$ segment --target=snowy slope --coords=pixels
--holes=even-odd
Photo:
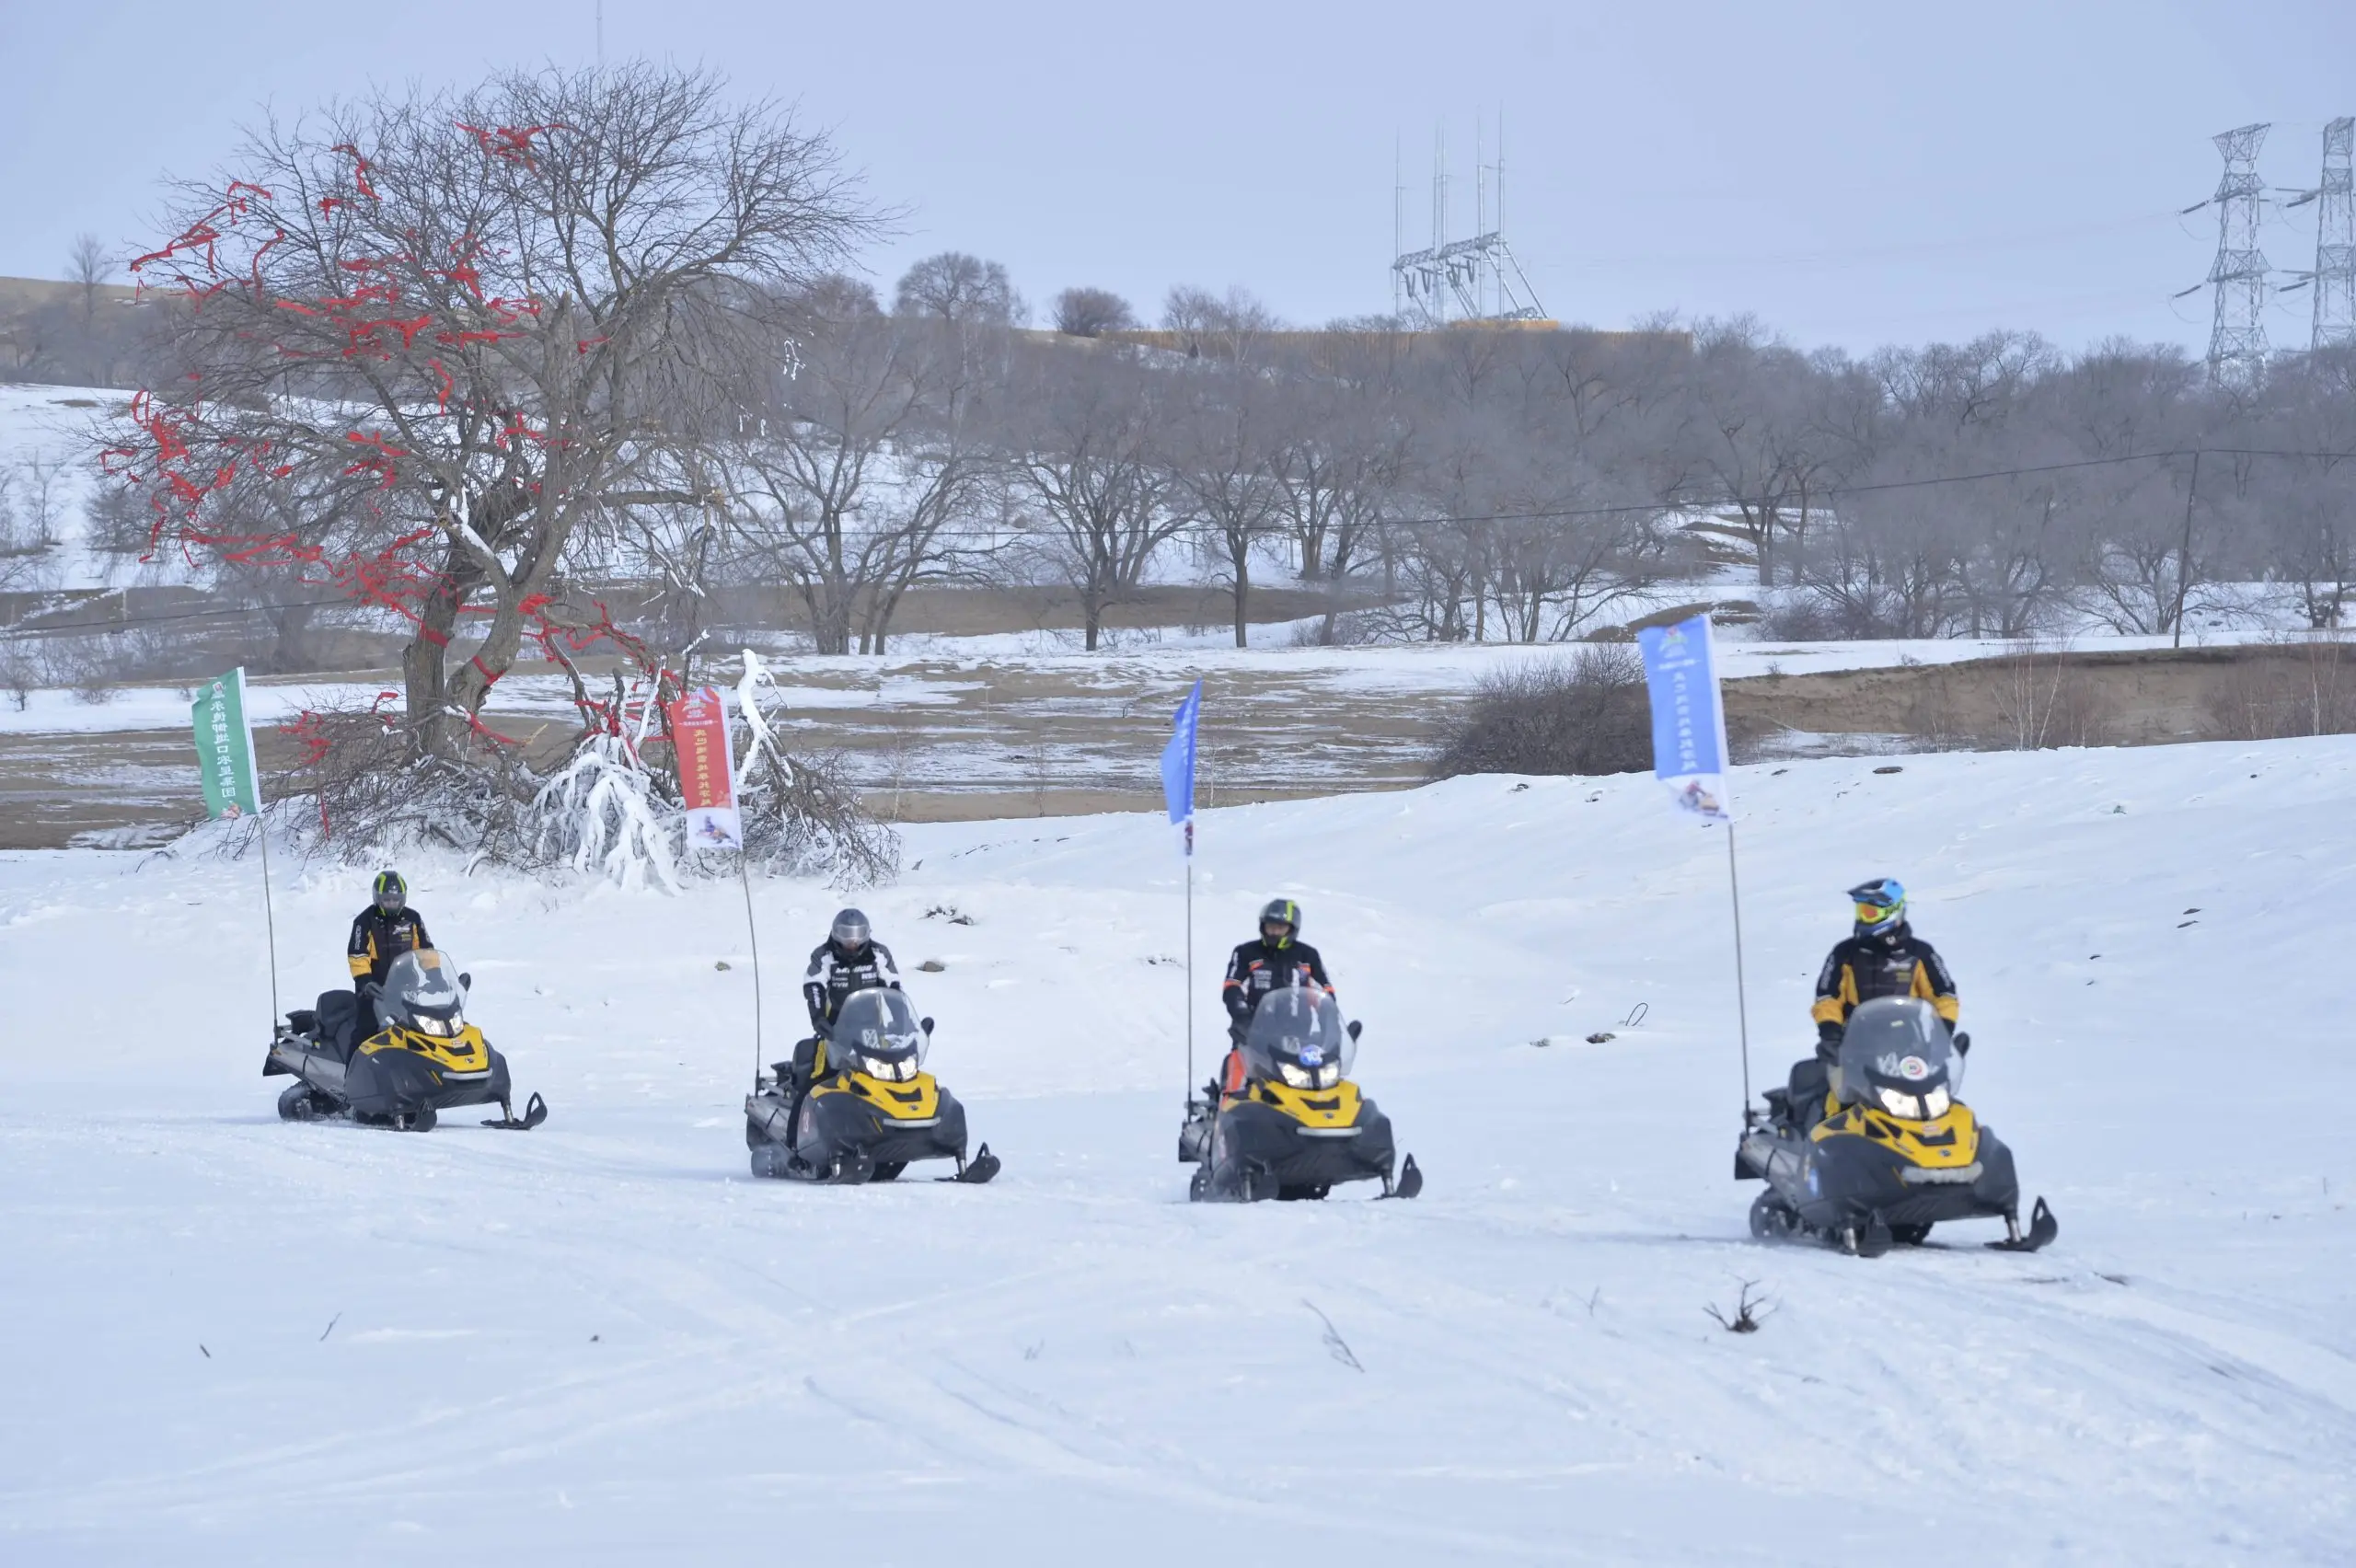
[[[864,901],[899,956],[941,1030],[933,1064],[1007,1163],[995,1186],[816,1190],[750,1182],[739,1136],[751,998],[737,890],[577,895],[411,866],[434,935],[477,974],[477,1016],[555,1114],[523,1137],[451,1121],[427,1136],[278,1124],[259,1066],[267,995],[250,864],[85,852],[0,858],[0,962],[13,1011],[0,1115],[1,1559],[23,1562],[504,1562],[1784,1563],[1809,1540],[1828,1563],[1919,1549],[1985,1563],[2342,1563],[2356,1509],[2356,1288],[2348,1138],[2356,739],[2116,751],[1796,763],[1738,779],[1759,1077],[1801,1048],[1807,988],[1858,878],[1897,872],[1959,975],[1976,1048],[1966,1090],[2062,1217],[2062,1241],[2036,1258],[1983,1252],[1984,1225],[1873,1263],[1750,1242],[1728,1164],[1738,1101],[1721,836],[1672,817],[1650,781],[1461,779],[1418,791],[1220,811],[1202,824],[1195,987],[1206,1043],[1217,958],[1270,893],[1295,894],[1367,1034],[1358,1071],[1430,1174],[1417,1203],[1189,1207],[1172,1151],[1183,1050],[1181,892],[1166,828],[1141,816],[917,827],[905,882]],[[279,899],[286,994],[330,986],[361,876],[334,871]],[[772,1043],[787,1040],[794,967],[836,902],[821,889],[772,883],[759,894]],[[1750,1279],[1775,1303],[1761,1333],[1727,1335],[1703,1315]]]

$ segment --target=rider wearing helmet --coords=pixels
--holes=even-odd
[[[801,1105],[815,1080],[828,1069],[823,1045],[846,998],[858,992],[881,986],[896,991],[903,987],[890,949],[873,940],[869,918],[856,907],[846,907],[835,915],[827,940],[812,952],[803,988],[813,1033],[796,1043],[791,1062],[779,1065],[780,1083],[790,1091],[789,1125],[798,1124]]]
[[[873,940],[869,918],[858,908],[845,908],[835,916],[827,940],[813,951],[805,975],[803,991],[814,1035],[826,1034],[844,999],[859,990],[881,986],[900,990],[899,974],[889,948]]]
[[[1850,1013],[1863,1001],[1891,996],[1926,998],[1952,1031],[1960,1009],[1954,979],[1932,945],[1914,935],[1907,918],[1906,890],[1895,880],[1882,877],[1849,890],[1856,918],[1853,934],[1833,947],[1819,976],[1812,1012],[1819,1032],[1818,1055],[1830,1065],[1836,1057]]]
[[[1317,950],[1297,940],[1303,917],[1299,905],[1289,898],[1272,899],[1260,912],[1260,937],[1239,945],[1230,957],[1221,996],[1230,1018],[1230,1036],[1232,1045],[1220,1079],[1225,1092],[1238,1092],[1242,1087],[1243,1062],[1240,1048],[1260,1002],[1273,990],[1312,985],[1332,993],[1334,986]]]
[[[407,905],[407,884],[398,870],[383,870],[373,879],[372,902],[352,921],[347,950],[348,963],[359,1006],[358,1038],[365,1040],[376,1032],[372,989],[382,985],[393,963],[406,952],[430,949],[433,946],[420,915]]]

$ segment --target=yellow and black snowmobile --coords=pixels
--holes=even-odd
[[[1180,1159],[1196,1161],[1188,1193],[1194,1201],[1322,1200],[1336,1183],[1379,1179],[1384,1198],[1413,1198],[1422,1190],[1423,1177],[1411,1154],[1394,1176],[1395,1147],[1391,1122],[1350,1078],[1360,1025],[1345,1021],[1331,993],[1316,986],[1270,991],[1260,1003],[1242,1043],[1244,1081],[1240,1090],[1220,1095],[1215,1111],[1195,1137],[1182,1134]]]
[[[359,997],[344,989],[321,994],[315,1009],[290,1012],[268,1050],[262,1074],[295,1076],[278,1101],[281,1118],[295,1122],[343,1115],[362,1124],[417,1131],[433,1129],[442,1110],[497,1102],[503,1114],[484,1125],[525,1131],[545,1122],[548,1107],[536,1092],[519,1119],[512,1109],[509,1065],[463,1017],[463,1003],[472,982],[440,952],[430,949],[404,954],[393,963],[373,998],[380,1028],[360,1039]]]
[[[1968,1036],[1953,1037],[1929,1001],[1893,997],[1866,1001],[1854,1010],[1831,1072],[1814,1057],[1796,1066],[1788,1087],[1768,1090],[1769,1112],[1746,1129],[1737,1148],[1735,1176],[1768,1183],[1750,1209],[1750,1230],[1762,1239],[1811,1237],[1861,1256],[1879,1256],[1897,1243],[1920,1245],[1936,1224],[1977,1217],[2002,1217],[2008,1234],[1990,1248],[2033,1252],[2056,1239],[2059,1224],[2041,1197],[2025,1231],[2018,1216],[2020,1190],[2012,1152],[1958,1097]]]
[[[945,1158],[955,1161],[956,1175],[941,1179],[974,1184],[989,1182],[1001,1166],[986,1143],[967,1160],[965,1109],[924,1067],[933,1020],[918,1019],[903,992],[878,986],[846,997],[827,1034],[801,1043],[793,1061],[775,1064],[745,1099],[746,1137],[753,1174],[842,1185],[895,1180],[913,1161]]]

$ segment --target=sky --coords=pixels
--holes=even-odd
[[[1408,247],[1429,243],[1434,133],[1446,130],[1452,168],[1452,238],[1471,232],[1475,127],[1505,116],[1507,236],[1550,315],[1611,328],[1671,310],[1690,319],[1749,312],[1803,348],[1960,340],[1996,327],[2034,329],[2072,349],[2114,336],[2205,346],[2209,295],[2169,296],[2201,282],[2216,243],[2214,210],[2180,216],[2218,182],[2213,133],[2257,120],[2275,123],[2258,167],[2278,187],[2315,185],[2324,121],[2356,110],[2356,6],[2340,0],[1987,0],[1971,7],[1789,3],[1397,5],[1393,0],[1195,0],[1187,6],[1055,3],[809,7],[740,0],[603,0],[604,55],[717,66],[743,94],[775,97],[834,136],[876,201],[905,212],[896,235],[864,259],[883,292],[915,258],[953,248],[1003,261],[1035,307],[1073,283],[1114,288],[1151,319],[1172,285],[1246,286],[1286,319],[1305,324],[1390,308],[1396,159],[1403,163]],[[597,0],[420,1],[342,9],[271,0],[209,8],[123,0],[94,15],[51,0],[0,0],[0,58],[17,66],[0,103],[0,274],[61,277],[74,236],[88,231],[125,256],[152,240],[159,179],[225,169],[242,121],[376,86],[468,83],[505,65],[588,64],[598,55]],[[2263,244],[2280,268],[2313,265],[2315,205],[2271,213]],[[2269,307],[2276,346],[2304,346],[2310,323],[2304,291]]]

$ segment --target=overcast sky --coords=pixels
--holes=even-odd
[[[1551,314],[1612,327],[1663,309],[1694,317],[1750,311],[1802,346],[1958,339],[1997,325],[2034,329],[2072,348],[2114,334],[2205,345],[2208,296],[2167,297],[2203,277],[2216,239],[2212,213],[2177,216],[2217,182],[2212,133],[2255,120],[2276,122],[2259,167],[2275,185],[2313,186],[2325,120],[2356,110],[2356,5],[2348,0],[1981,0],[1976,4],[1397,4],[1392,0],[1193,0],[1183,6],[1007,0],[998,5],[791,6],[745,0],[605,0],[605,54],[719,64],[743,90],[793,99],[807,121],[830,129],[877,199],[909,210],[905,234],[869,259],[881,290],[916,256],[954,247],[1004,261],[1035,306],[1073,282],[1114,287],[1151,317],[1171,284],[1244,285],[1299,323],[1389,308],[1394,145],[1404,144],[1409,245],[1428,241],[1433,130],[1445,125],[1455,167],[1455,236],[1469,232],[1475,118],[1506,113],[1508,236]],[[371,85],[473,80],[495,66],[592,61],[596,0],[404,0],[371,6],[255,0],[215,5],[0,0],[0,274],[61,277],[72,236],[87,230],[125,251],[150,239],[157,176],[218,168],[259,105],[291,110]],[[2278,267],[2313,265],[2313,205],[2275,215],[2264,242]],[[2269,312],[2278,347],[2306,341],[2306,294]]]

